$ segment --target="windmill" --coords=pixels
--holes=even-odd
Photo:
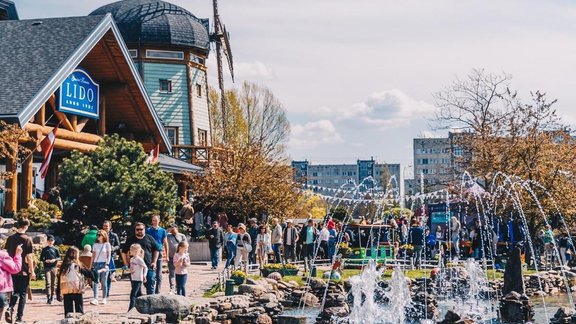
[[[211,41],[215,43],[216,47],[216,53],[218,76],[218,83],[221,94],[221,99],[220,99],[222,119],[223,133],[223,140],[225,144],[227,141],[227,134],[226,129],[227,111],[225,95],[223,64],[222,53],[226,58],[233,83],[234,81],[234,76],[233,59],[229,39],[229,35],[224,25],[221,23],[218,11],[218,0],[213,0],[214,26],[214,32],[211,36]]]

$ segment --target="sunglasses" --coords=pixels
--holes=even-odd
[[[97,237],[102,237],[104,235],[100,234],[97,234]]]
[[[136,231],[144,231],[144,228],[136,228]]]

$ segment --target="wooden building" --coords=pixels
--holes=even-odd
[[[97,143],[105,134],[117,133],[126,138],[140,142],[147,152],[159,144],[161,152],[170,153],[172,149],[171,141],[164,129],[161,119],[155,110],[128,50],[111,14],[80,17],[0,21],[0,113],[0,120],[18,124],[22,128],[28,131],[33,140],[24,144],[34,149],[55,126],[60,125],[56,135],[55,148],[44,188],[49,188],[57,184],[58,165],[73,149],[85,152],[95,149]],[[6,187],[10,190],[5,193],[5,211],[11,212],[28,205],[33,193],[35,163],[41,162],[42,153],[36,149],[34,154],[24,161],[17,162],[17,156],[2,161],[8,171],[18,172],[19,176],[6,181]],[[60,91],[70,77],[76,82],[92,82],[97,85],[99,95],[91,96],[96,105],[86,104],[86,94],[76,93],[70,90],[66,93]],[[69,98],[79,97],[78,103],[71,99],[71,103],[94,109],[91,113],[63,109],[65,96]],[[167,171],[175,172],[187,168],[168,156],[161,158],[172,167]],[[77,70],[86,74],[86,79],[73,76]],[[199,169],[191,165],[188,171]]]

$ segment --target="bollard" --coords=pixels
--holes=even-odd
[[[226,279],[225,290],[225,295],[228,296],[234,295],[234,287],[235,281],[233,280],[228,279],[227,281]]]
[[[312,266],[311,271],[311,277],[313,277],[313,278],[317,276],[317,270],[316,266]]]

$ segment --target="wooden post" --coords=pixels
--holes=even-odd
[[[40,109],[35,116],[34,122],[39,125],[44,126],[45,124],[45,113],[46,107],[45,109],[46,104],[44,104]]]
[[[98,122],[99,122],[99,135],[103,137],[106,133],[106,97],[105,95],[101,95],[100,102],[100,118]]]
[[[5,211],[9,213],[12,212],[16,212],[17,208],[18,186],[17,161],[17,153],[11,156],[6,158],[6,171],[12,173],[12,177],[6,180],[6,187],[7,191],[6,194]]]
[[[29,205],[31,199],[33,187],[34,178],[33,171],[33,154],[30,155],[22,164],[21,184],[22,184],[20,195],[20,208],[27,208]]]
[[[77,132],[78,132],[78,119],[76,115],[72,115],[70,116],[70,120],[72,127],[72,131]]]

